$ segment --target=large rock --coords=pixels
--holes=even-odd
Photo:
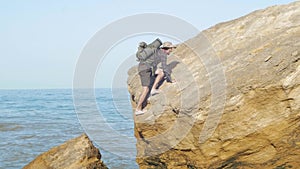
[[[34,160],[24,167],[24,169],[97,169],[108,169],[101,160],[101,155],[98,149],[91,142],[86,134],[84,134],[74,139],[70,140],[59,146],[55,147],[44,153],[40,155]]]
[[[219,24],[202,32],[196,37],[180,45],[169,59],[170,65],[177,83],[173,84],[165,83],[160,87],[161,93],[149,98],[146,107],[147,113],[135,117],[135,135],[137,139],[138,163],[141,168],[273,168],[300,168],[300,61],[300,1],[285,5],[275,6],[260,10],[235,20]],[[128,87],[134,109],[142,90],[136,66],[129,70]]]

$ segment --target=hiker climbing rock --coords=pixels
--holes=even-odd
[[[174,48],[176,48],[171,42],[167,42],[161,43],[160,39],[157,39],[148,45],[144,42],[141,42],[139,45],[138,51],[136,55],[139,62],[138,69],[141,82],[143,89],[138,102],[135,113],[137,115],[144,114],[145,112],[143,109],[143,104],[146,100],[146,98],[149,92],[150,86],[151,88],[151,89],[150,94],[152,96],[161,92],[157,89],[159,82],[165,78],[167,82],[174,82],[176,81],[172,81],[170,74],[170,70],[168,70],[167,65],[167,56],[171,53]],[[151,77],[155,77],[154,84],[153,82],[152,88],[151,86]]]

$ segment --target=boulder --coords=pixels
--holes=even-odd
[[[40,155],[30,163],[23,168],[25,169],[97,169],[108,169],[101,160],[101,155],[98,149],[91,142],[86,134],[84,134],[76,138],[70,140],[58,146],[53,148],[46,152]]]
[[[143,115],[135,116],[135,135],[137,139],[137,162],[141,168],[271,168],[300,168],[300,44],[300,1],[285,5],[275,6],[256,11],[240,18],[227,22],[218,24],[199,33],[199,35],[179,45],[168,60],[172,75],[176,79],[177,83],[169,83],[165,82],[160,86],[161,94],[149,97],[145,108],[147,112]],[[136,66],[128,70],[128,88],[133,109],[136,105],[142,89]]]

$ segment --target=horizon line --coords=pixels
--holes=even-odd
[[[0,90],[79,90],[94,89],[127,89],[127,87],[112,87],[114,88],[110,87],[97,87],[93,88],[0,88]]]

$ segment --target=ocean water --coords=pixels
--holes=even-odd
[[[133,130],[134,126],[132,118],[132,112],[127,89],[95,89],[95,102],[98,112],[89,103],[94,101],[87,100],[74,104],[73,97],[74,97],[72,89],[50,89],[48,90],[0,90],[0,169],[11,169],[22,168],[40,154],[47,151],[51,148],[59,145],[68,140],[76,137],[85,132],[92,138],[94,145],[99,148],[102,155],[102,159],[109,168],[138,168],[134,158],[136,152],[134,134]],[[112,131],[123,137],[118,137],[112,138]],[[87,123],[86,119],[94,119],[93,125]],[[95,117],[101,114],[101,120]],[[89,126],[96,128],[97,132],[90,128]],[[98,127],[98,124],[105,125],[105,127]],[[82,109],[81,114],[76,113]]]

